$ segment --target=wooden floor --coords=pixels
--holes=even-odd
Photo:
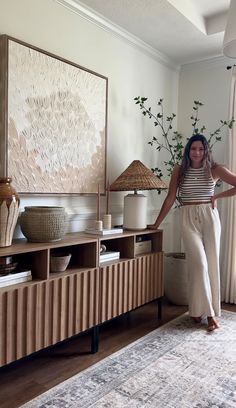
[[[94,354],[90,354],[90,333],[85,333],[62,344],[55,346],[49,350],[45,350],[28,358],[1,368],[0,371],[0,408],[16,408],[59,383],[90,366],[151,331],[185,312],[188,308],[184,306],[174,306],[164,300],[162,321],[158,321],[157,316],[157,303],[153,302],[126,315],[104,324],[100,329],[100,338],[99,351]],[[223,308],[236,312],[236,305],[222,305]]]

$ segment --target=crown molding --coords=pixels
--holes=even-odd
[[[100,14],[96,12],[90,8],[82,2],[78,0],[53,0],[56,2],[85,19],[94,24],[100,28],[119,38],[123,40],[130,45],[167,67],[172,69],[176,71],[180,71],[180,65],[176,64],[169,58],[165,55],[138,38],[134,35],[125,30]]]
[[[53,0],[57,3],[80,16],[84,19],[95,25],[114,36],[124,41],[128,44],[142,52],[146,55],[152,58],[163,65],[177,72],[181,71],[182,72],[194,70],[203,70],[232,65],[232,59],[226,57],[222,55],[216,55],[210,58],[207,58],[203,60],[197,60],[184,64],[180,64],[176,63],[167,56],[149,45],[140,39],[104,17],[90,8],[81,1],[79,0]]]
[[[203,70],[215,68],[220,67],[226,67],[233,64],[233,60],[222,55],[218,55],[211,58],[206,59],[198,61],[193,61],[193,62],[181,65],[181,72],[183,72],[195,70]]]

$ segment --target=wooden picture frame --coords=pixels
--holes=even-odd
[[[0,35],[0,42],[0,177],[12,177],[15,189],[22,194],[88,194],[97,193],[99,183],[101,194],[105,193],[106,181],[107,107],[108,78],[33,46],[6,35]]]

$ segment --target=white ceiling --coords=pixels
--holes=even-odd
[[[83,6],[99,18],[103,18],[107,23],[116,25],[115,27],[127,32],[141,40],[149,46],[168,57],[174,63],[179,64],[183,64],[215,57],[222,54],[222,46],[230,0],[82,0],[73,0],[79,5]]]

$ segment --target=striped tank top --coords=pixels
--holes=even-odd
[[[197,201],[205,202],[209,202],[210,198],[214,195],[214,190],[216,182],[212,178],[211,174],[208,174],[207,169],[202,167],[197,169],[190,167],[186,172],[184,178],[179,187],[179,196],[180,202],[184,202],[189,203]]]

